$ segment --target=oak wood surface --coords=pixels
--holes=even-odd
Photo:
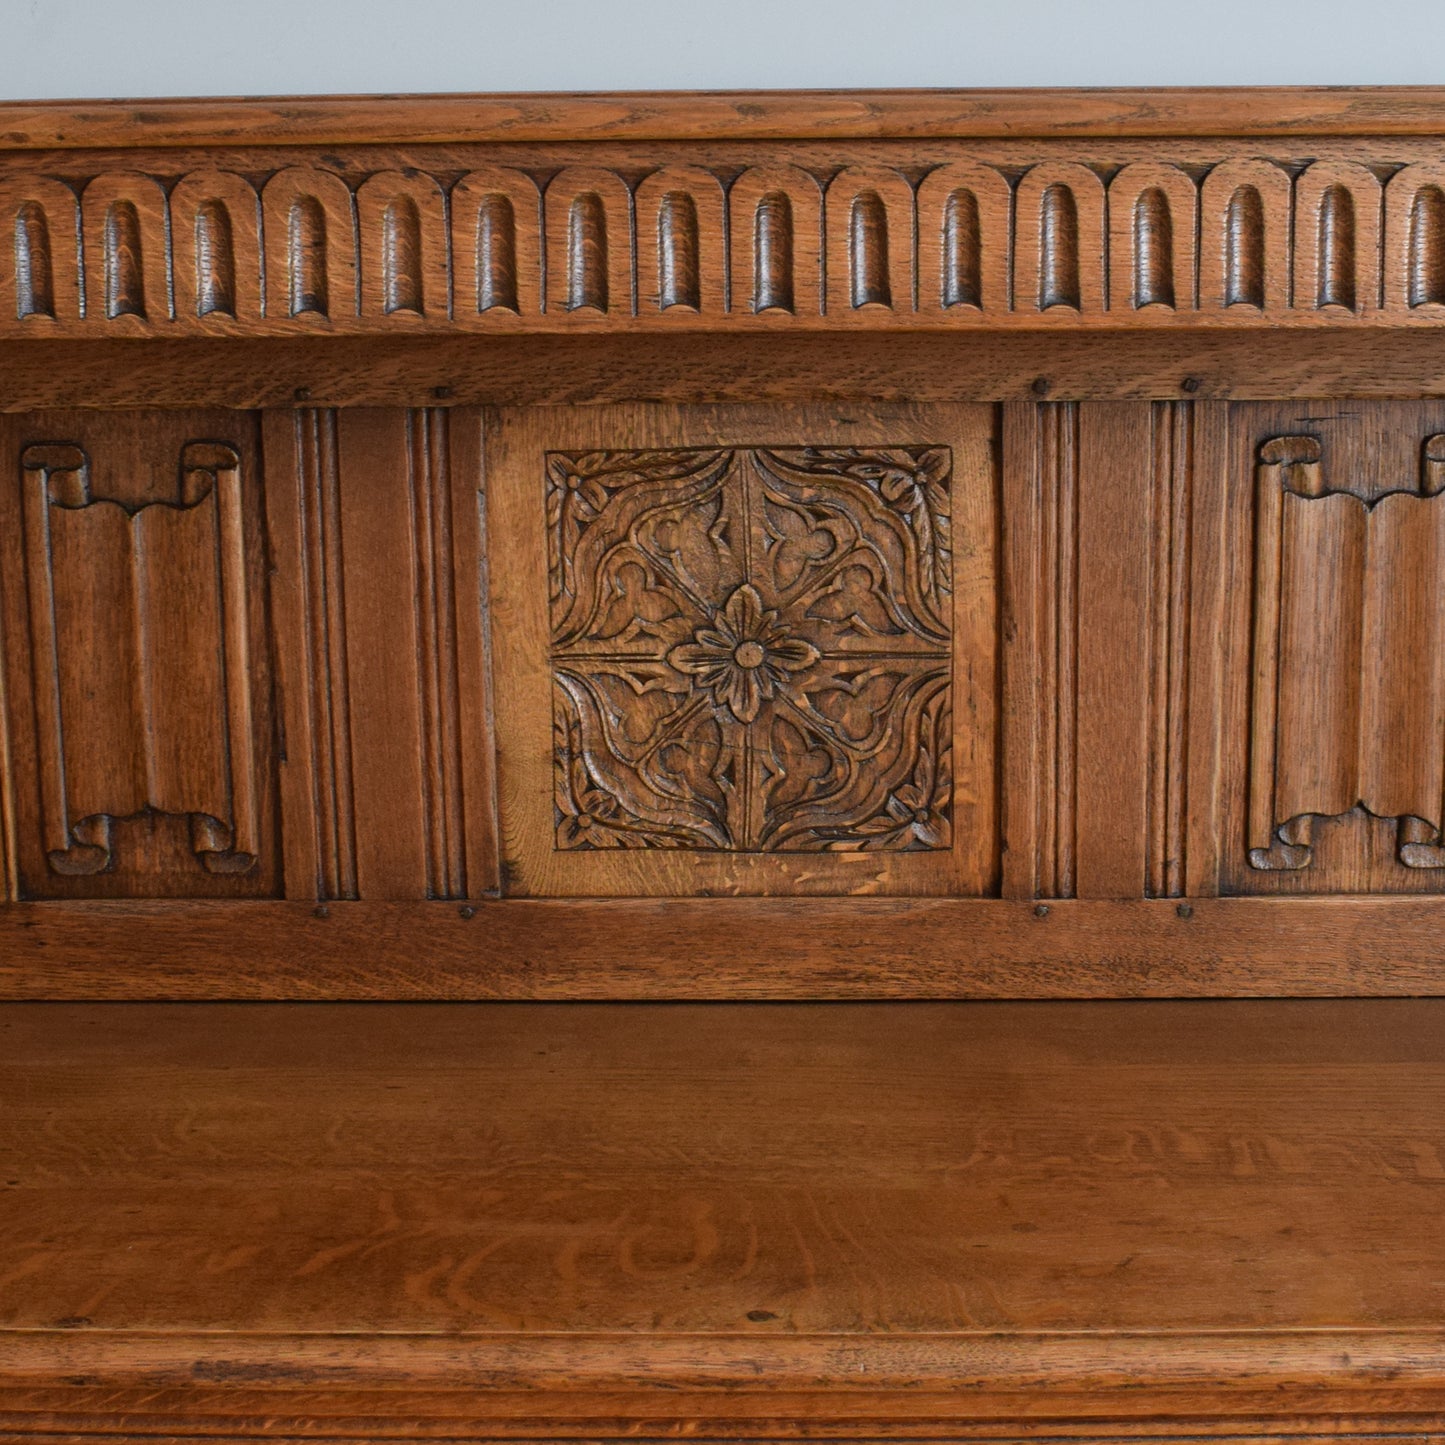
[[[1067,1423],[1204,1420],[1209,1432],[1256,1434],[1260,1416],[1303,1433],[1324,1413],[1346,1434],[1370,1416],[1428,1430],[1445,1404],[1441,1191],[1445,1177],[1445,1003],[1377,1000],[1094,1004],[365,1007],[8,1005],[0,1015],[0,1423],[12,1431],[175,1431],[187,1415],[236,1434],[371,1434],[412,1418],[424,1432],[594,1433],[618,1418],[768,1435],[885,1418],[890,1435]]]
[[[517,899],[467,902],[186,902],[11,903],[0,916],[0,994],[14,999],[547,999],[1174,998],[1440,995],[1445,902],[1416,897],[1294,897],[1103,900],[962,899],[861,897]]]
[[[1445,361],[1432,334],[1370,334],[1332,330],[1312,336],[1307,344],[1280,332],[1204,335],[1113,332],[1038,334],[708,337],[492,337],[482,344],[464,337],[324,338],[17,342],[0,347],[0,412],[63,407],[218,406],[244,409],[432,404],[570,405],[627,401],[704,402],[875,400],[880,402],[1090,400],[1409,398],[1445,395]]]
[[[508,895],[864,893],[983,895],[995,889],[996,502],[991,451],[992,413],[988,407],[882,407],[525,409],[484,421],[502,842]],[[761,667],[748,669],[731,659],[755,632],[766,641]],[[667,684],[679,707],[655,703],[657,675],[677,668],[693,668]],[[894,468],[900,491],[875,490],[872,472]],[[760,676],[762,693],[733,692]],[[548,506],[536,505],[543,465]],[[553,749],[536,746],[558,728]]]
[[[145,144],[155,146],[367,143],[393,145],[424,142],[706,138],[722,136],[792,140],[814,137],[993,138],[1025,133],[1088,137],[1185,135],[1234,136],[1373,134],[1431,136],[1445,132],[1445,91],[1438,87],[1243,87],[818,91],[375,96],[7,102],[0,106],[0,139],[11,149]]]
[[[1183,124],[1172,132],[1095,134],[1061,103],[994,136],[830,135],[756,139],[745,127],[652,140],[584,132],[548,140],[409,140],[405,126],[380,142],[362,125],[345,141],[230,144],[225,129],[187,146],[148,145],[143,124],[84,149],[0,149],[0,203],[8,212],[16,267],[0,278],[0,332],[11,337],[495,334],[967,330],[1226,330],[1434,327],[1445,304],[1439,258],[1445,235],[1438,146],[1431,134],[1351,128],[1342,109],[1336,135],[1291,129],[1287,99],[1268,134],[1209,134]]]

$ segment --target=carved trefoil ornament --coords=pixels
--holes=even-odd
[[[113,867],[115,824],[149,812],[188,818],[191,849],[201,866],[215,874],[245,873],[256,865],[259,846],[239,454],[225,442],[191,441],[180,450],[176,499],[134,506],[92,494],[90,459],[80,446],[67,443],[30,444],[22,453],[23,501],[44,849],[49,868],[61,875],[94,875]]]
[[[1359,810],[1396,823],[1396,857],[1408,869],[1445,868],[1445,590],[1445,434],[1424,438],[1415,486],[1366,497],[1327,486],[1322,443],[1312,435],[1290,435],[1268,439],[1258,451],[1248,835],[1248,862],[1259,870],[1301,870],[1313,863],[1315,823]]]
[[[950,449],[942,445],[880,448],[767,447],[549,453],[547,457],[551,658],[554,695],[556,845],[559,849],[662,848],[746,852],[941,850],[951,847],[952,562],[950,548]]]

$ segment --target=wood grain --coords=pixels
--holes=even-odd
[[[7,474],[0,496],[5,536],[3,628],[8,674],[11,820],[17,891],[32,897],[88,895],[275,896],[277,889],[271,687],[262,563],[259,447],[252,417],[188,410],[111,413],[74,411],[6,421],[0,443]]]
[[[488,533],[491,540],[505,892],[516,894],[991,892],[996,868],[992,778],[997,700],[991,418],[987,408],[621,408],[503,413],[488,432]]]
[[[1445,1265],[1436,1219],[1445,1147],[1444,1003],[1403,1000],[1287,1003],[379,1008],[11,1006],[0,1012],[0,1344],[0,1421],[13,1433],[79,1431],[366,1437],[411,1420],[414,1433],[608,1435],[628,1420],[661,1435],[684,1428],[775,1439],[827,1427],[900,1436],[1101,1432],[1114,1420],[1159,1433],[1305,1432],[1324,1413],[1340,1435],[1382,1418],[1429,1432],[1445,1401],[1438,1293]]]
[[[13,149],[86,148],[136,144],[171,147],[367,143],[399,145],[424,143],[747,138],[798,141],[813,138],[996,138],[1028,133],[1097,137],[1337,135],[1434,136],[1444,133],[1441,87],[1299,87],[1158,88],[793,91],[312,97],[75,102],[7,102],[0,109],[0,137]]]
[[[1234,413],[1229,474],[1230,572],[1241,589],[1224,635],[1230,691],[1222,716],[1227,738],[1249,740],[1244,754],[1233,752],[1216,779],[1227,797],[1219,875],[1226,892],[1438,892],[1444,878],[1435,819],[1445,785],[1445,722],[1438,680],[1440,649],[1435,557],[1439,520],[1430,439],[1445,419],[1437,409],[1402,402],[1384,409],[1363,401],[1300,408],[1241,407]],[[1233,842],[1238,827],[1247,829],[1247,851]],[[1248,759],[1248,785],[1238,765]]]
[[[0,105],[0,569],[0,1332],[0,1440],[18,1442],[510,1440],[1265,1442],[1445,1440],[1445,1048],[1445,359],[1445,93],[1440,89],[430,97]]]
[[[179,903],[146,901],[9,904],[0,915],[0,995],[20,999],[534,999],[1153,998],[1440,995],[1445,974],[1445,903],[1437,897],[1246,897],[1114,900],[792,896],[772,898],[516,898],[477,902]],[[666,858],[650,870],[663,877]]]
[[[1312,335],[1306,345],[1289,333],[1097,333],[849,336],[735,335],[624,337],[494,337],[481,347],[464,337],[250,339],[14,342],[0,347],[0,413],[57,407],[220,406],[235,408],[457,405],[578,405],[596,402],[848,402],[1100,400],[1311,400],[1331,395],[1393,399],[1445,396],[1445,361],[1433,336],[1421,333],[1328,332]]]
[[[639,144],[419,145],[305,147],[298,141],[246,150],[148,148],[138,134],[129,150],[84,152],[90,165],[70,186],[54,178],[77,154],[0,149],[0,183],[16,265],[0,327],[6,337],[494,334],[1066,329],[1125,325],[1142,330],[1435,326],[1445,312],[1445,174],[1426,144],[1363,131],[1313,145],[1283,129],[1287,153],[1243,139],[1051,140],[1048,126],[1000,142],[796,140],[679,140],[663,154]]]

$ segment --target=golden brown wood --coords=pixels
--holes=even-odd
[[[1445,1346],[1439,1320],[1445,1081],[1440,1002],[1374,1000],[1267,1003],[681,1007],[245,1008],[14,1006],[0,1012],[0,1427],[12,1433],[368,1438],[382,1434],[583,1437],[642,1431],[770,1438],[829,1432],[894,1438],[1350,1435],[1439,1431],[1445,1404]]]
[[[256,103],[247,123],[234,102],[85,109],[57,132],[53,107],[8,106],[0,135],[0,197],[16,264],[0,313],[0,333],[17,337],[493,333],[947,329],[1405,327],[1437,325],[1445,302],[1445,192],[1435,144],[1437,92],[1165,95],[1147,107],[1138,94],[840,96],[683,99],[620,97]]]
[[[0,1436],[4,1441],[417,1439],[1428,1440],[1445,1436],[1441,1209],[1445,974],[1445,374],[1436,334],[1445,316],[1445,91],[433,97],[1,107],[0,482],[0,999],[0,1025]],[[341,1007],[338,1000],[458,1001],[454,1007]]]
[[[1423,913],[1370,907],[1305,958],[1307,920],[1338,916],[1302,897],[1282,953],[1261,942],[1266,914],[1222,910],[1175,956],[1168,910],[1132,910],[1147,899],[1175,899],[1181,926],[1217,894],[1440,894],[1445,881],[1445,634],[1435,577],[1445,429],[1438,347],[1445,196],[1426,94],[1282,94],[1246,121],[1239,97],[1162,98],[1152,120],[1134,96],[974,97],[818,97],[809,122],[794,99],[675,101],[517,100],[299,103],[282,138],[273,105],[199,143],[198,117],[238,116],[229,103],[112,114],[43,145],[44,108],[12,109],[2,191],[15,254],[4,368],[4,887],[17,940],[49,921],[57,951],[16,986],[123,988],[141,917],[47,913],[41,899],[271,898],[309,906],[615,898],[619,932],[667,897],[940,899],[958,935],[934,942],[943,915],[897,914],[905,938],[844,909],[787,944],[745,933],[735,967],[694,979],[695,937],[651,935],[642,989],[821,989],[845,940],[849,988],[1037,993],[1029,931],[1001,943],[1018,903],[1039,905],[1060,987],[1105,990],[1110,949],[1152,991],[1439,988],[1440,949]],[[169,915],[167,949],[229,929],[233,947],[184,986],[213,991],[243,959],[248,991],[335,956],[319,938],[285,960],[286,909]],[[437,988],[510,989],[571,913],[483,910],[522,957],[447,955]],[[387,914],[404,933],[355,970],[368,992],[426,990],[380,961],[430,947],[433,913]],[[592,990],[613,964],[581,958],[555,976]],[[1068,898],[1121,909],[1046,911]]]
[[[260,583],[259,458],[253,419],[216,412],[59,413],[5,421],[3,445],[9,477],[0,500],[5,546],[4,628],[8,655],[13,817],[17,890],[31,897],[148,894],[274,896],[278,869],[269,838],[275,823],[265,599]]]
[[[1229,806],[1224,828],[1233,829],[1245,803],[1248,855],[1227,847],[1220,860],[1222,885],[1230,892],[1437,892],[1442,880],[1438,830],[1445,787],[1445,716],[1439,691],[1438,513],[1432,439],[1445,418],[1428,406],[1357,404],[1298,408],[1240,407],[1228,482],[1236,528],[1230,569],[1244,584],[1227,644],[1235,686],[1222,720],[1228,729],[1248,728],[1245,752],[1235,752],[1218,781]],[[1247,758],[1248,792],[1238,785]],[[1254,505],[1239,506],[1251,490]]]
[[[479,902],[178,903],[159,901],[11,904],[0,919],[0,992],[11,998],[269,999],[1068,998],[1437,995],[1445,905],[1438,897],[1244,897],[1132,900],[786,896],[771,898],[515,898]]]
[[[506,891],[517,894],[991,892],[996,866],[992,801],[995,624],[988,409],[872,408],[854,415],[813,409],[534,410],[497,419],[487,462]]]
[[[0,413],[58,407],[219,406],[239,408],[398,406],[428,403],[499,405],[575,405],[595,402],[1036,401],[1041,395],[1063,400],[1310,399],[1326,396],[1417,398],[1445,395],[1445,360],[1430,333],[1366,333],[1329,330],[1301,340],[1282,331],[1239,334],[1147,333],[804,336],[528,337],[497,337],[478,347],[473,339],[455,336],[270,340],[19,342],[0,346]]]
[[[1297,87],[915,90],[670,93],[358,96],[81,102],[9,102],[0,107],[0,134],[15,149],[86,148],[120,145],[236,147],[259,144],[381,144],[606,140],[703,140],[724,136],[797,141],[816,138],[983,139],[1028,134],[1094,137],[1437,136],[1445,132],[1445,91],[1438,87]]]

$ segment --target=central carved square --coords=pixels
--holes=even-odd
[[[664,848],[742,852],[948,849],[951,845],[951,653],[950,450],[940,445],[879,449],[799,447],[559,452],[547,454],[551,661],[554,695],[556,847],[563,849]]]

